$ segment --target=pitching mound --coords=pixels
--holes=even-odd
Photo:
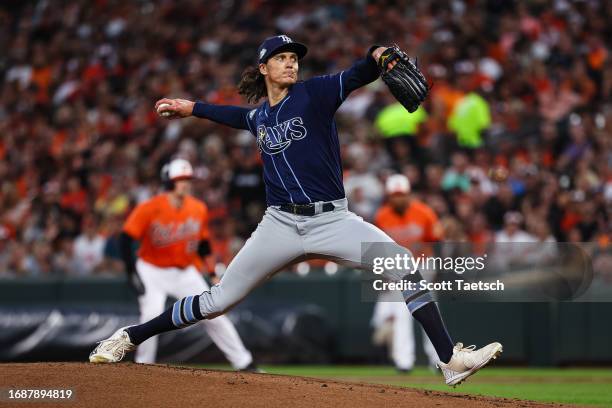
[[[428,407],[530,407],[561,406],[557,404],[543,404],[534,402],[442,393],[387,386],[332,381],[298,377],[263,374],[253,374],[170,367],[157,365],[150,366],[127,363],[112,365],[98,365],[83,363],[0,364],[0,389],[3,393],[0,407],[7,406],[31,407],[35,406],[50,407],[54,406],[87,408],[94,407],[108,408],[115,407],[267,407],[351,407],[397,407],[401,406]],[[24,389],[73,389],[75,394],[73,399],[53,402],[12,403],[6,400],[7,389]]]

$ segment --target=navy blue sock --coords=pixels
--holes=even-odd
[[[142,324],[130,327],[126,329],[132,343],[138,345],[145,341],[149,338],[162,333],[189,326],[196,323],[204,318],[199,309],[199,296],[189,296],[178,301],[170,308],[151,320]]]
[[[454,345],[441,317],[439,310],[434,302],[430,302],[411,313],[414,318],[421,324],[433,345],[441,361],[447,363],[451,359]]]

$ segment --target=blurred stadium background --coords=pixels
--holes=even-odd
[[[336,114],[342,144],[346,191],[352,210],[370,221],[385,200],[383,183],[390,174],[403,173],[411,180],[412,194],[432,207],[439,218],[446,242],[491,243],[505,235],[507,214],[519,215],[520,242],[581,242],[595,262],[598,285],[612,282],[612,67],[610,51],[612,2],[553,0],[512,1],[492,0],[419,1],[406,7],[402,1],[112,1],[4,1],[0,5],[0,328],[0,360],[15,361],[84,359],[93,344],[119,326],[137,321],[136,299],[126,285],[116,241],[123,220],[135,204],[152,196],[160,189],[159,170],[172,157],[180,156],[193,162],[199,178],[194,191],[210,208],[216,268],[221,272],[255,227],[265,209],[261,164],[253,136],[202,120],[163,121],[152,110],[156,99],[166,96],[205,100],[212,103],[245,105],[235,88],[242,70],[253,63],[255,50],[264,37],[282,32],[309,46],[309,54],[300,67],[302,77],[339,71],[364,55],[371,44],[397,44],[413,56],[435,85],[425,105],[412,115],[399,108],[380,81],[355,92]],[[386,353],[370,343],[372,304],[361,302],[356,272],[316,262],[280,274],[230,314],[247,344],[263,363],[387,363]],[[612,363],[611,303],[454,304],[442,305],[454,336],[478,343],[498,338],[506,346],[502,363],[539,365],[604,364]],[[198,328],[163,336],[159,357],[165,362],[217,362],[222,358]],[[419,348],[419,362],[426,362]]]

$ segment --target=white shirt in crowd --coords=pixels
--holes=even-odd
[[[74,255],[75,261],[78,267],[76,272],[80,275],[90,275],[98,265],[102,262],[105,243],[105,239],[101,235],[97,235],[90,239],[87,235],[81,233],[74,242]]]

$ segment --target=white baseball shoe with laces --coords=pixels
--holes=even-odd
[[[502,351],[502,344],[495,342],[478,349],[473,345],[464,348],[462,343],[457,343],[453,349],[453,354],[451,360],[447,363],[439,362],[438,366],[441,370],[444,376],[446,384],[452,386],[456,386],[483,367],[488,364],[491,360],[496,358]]]
[[[120,361],[124,358],[126,353],[135,349],[137,347],[131,341],[127,332],[125,329],[130,326],[119,328],[110,338],[100,341],[98,345],[91,353],[88,360],[92,363],[115,363]]]

